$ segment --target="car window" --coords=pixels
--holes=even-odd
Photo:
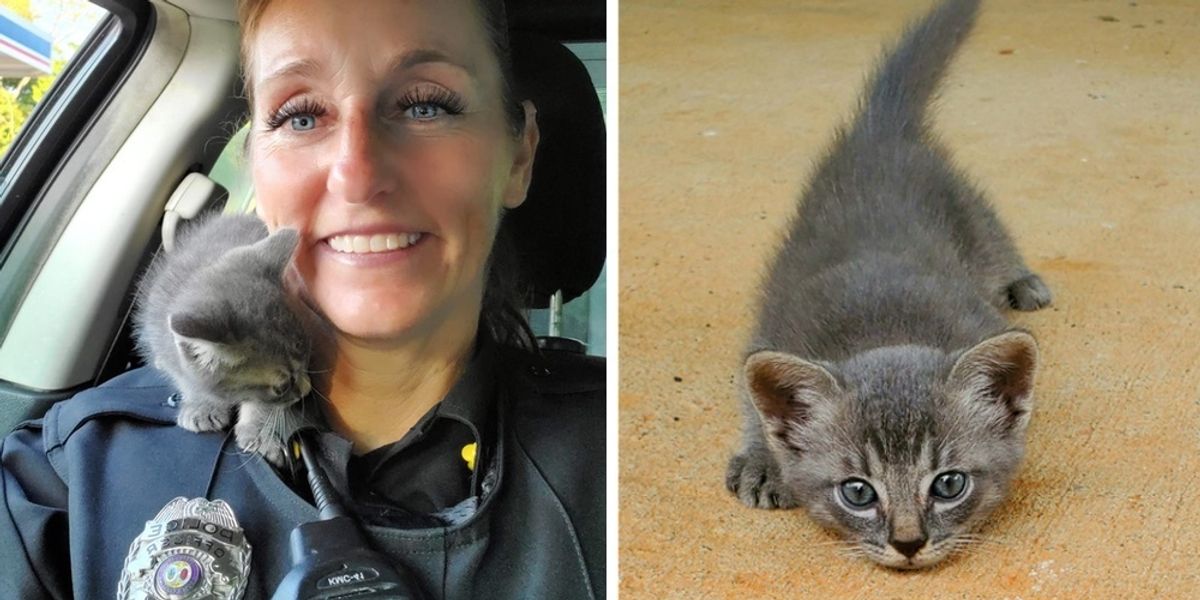
[[[68,63],[76,54],[85,40],[107,13],[103,9],[84,0],[64,0],[35,2],[10,0],[0,6],[0,156],[6,154],[35,107],[43,100]]]
[[[606,266],[588,291],[564,305],[559,322],[552,326],[551,322],[554,318],[549,309],[537,309],[530,311],[529,320],[535,334],[541,336],[550,335],[553,329],[558,337],[567,337],[583,342],[589,355],[606,356],[605,322]],[[228,191],[229,195],[224,207],[225,212],[243,213],[254,209],[253,191],[244,153],[247,125],[241,125],[229,138],[221,154],[208,175]],[[606,117],[605,44],[601,42],[564,44],[584,62],[595,88]]]

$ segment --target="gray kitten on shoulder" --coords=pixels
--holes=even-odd
[[[283,275],[300,238],[295,230],[283,229],[269,236],[266,226],[254,215],[217,215],[201,218],[182,233],[173,253],[159,255],[145,274],[138,292],[135,331],[137,348],[145,360],[167,374],[182,394],[177,424],[195,432],[225,430],[237,412],[235,436],[241,449],[260,454],[276,465],[285,463],[285,436],[297,417],[288,409],[312,390],[308,372],[311,350],[310,337],[297,313],[298,308],[283,287]]]
[[[966,37],[977,12],[978,0],[947,0],[908,29],[872,78],[854,121],[840,130],[806,189],[798,211],[762,285],[758,324],[745,360],[742,387],[745,421],[741,447],[729,464],[725,485],[746,505],[763,508],[804,507],[816,521],[845,535],[855,552],[890,568],[919,568],[934,564],[975,541],[970,533],[1002,500],[1022,458],[1039,352],[1032,336],[1007,324],[1002,309],[1035,310],[1049,304],[1052,295],[1040,278],[1029,270],[982,193],[971,184],[929,129],[927,107],[952,55]]]

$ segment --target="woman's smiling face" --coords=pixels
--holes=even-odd
[[[247,47],[247,78],[253,90],[250,158],[259,214],[270,228],[294,227],[302,236],[294,261],[305,296],[343,335],[365,342],[386,343],[425,338],[468,324],[472,334],[480,312],[487,262],[502,208],[520,205],[527,189],[537,130],[531,119],[521,136],[514,136],[504,115],[500,66],[473,0],[365,1],[278,0],[266,8]]]

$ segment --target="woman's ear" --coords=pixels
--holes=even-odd
[[[512,209],[516,208],[524,202],[531,182],[533,170],[533,163],[540,137],[537,121],[537,109],[531,101],[527,100],[521,103],[525,114],[525,123],[516,147],[510,177],[503,201],[505,208]]]

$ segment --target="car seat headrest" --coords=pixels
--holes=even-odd
[[[526,283],[532,287],[531,307],[544,308],[555,291],[562,290],[564,302],[577,297],[591,287],[602,270],[605,260],[606,224],[605,195],[605,122],[596,90],[581,60],[559,42],[533,33],[513,31],[510,40],[517,98],[532,100],[536,107],[540,136],[529,192],[524,203],[507,214],[504,224],[516,249]]]

